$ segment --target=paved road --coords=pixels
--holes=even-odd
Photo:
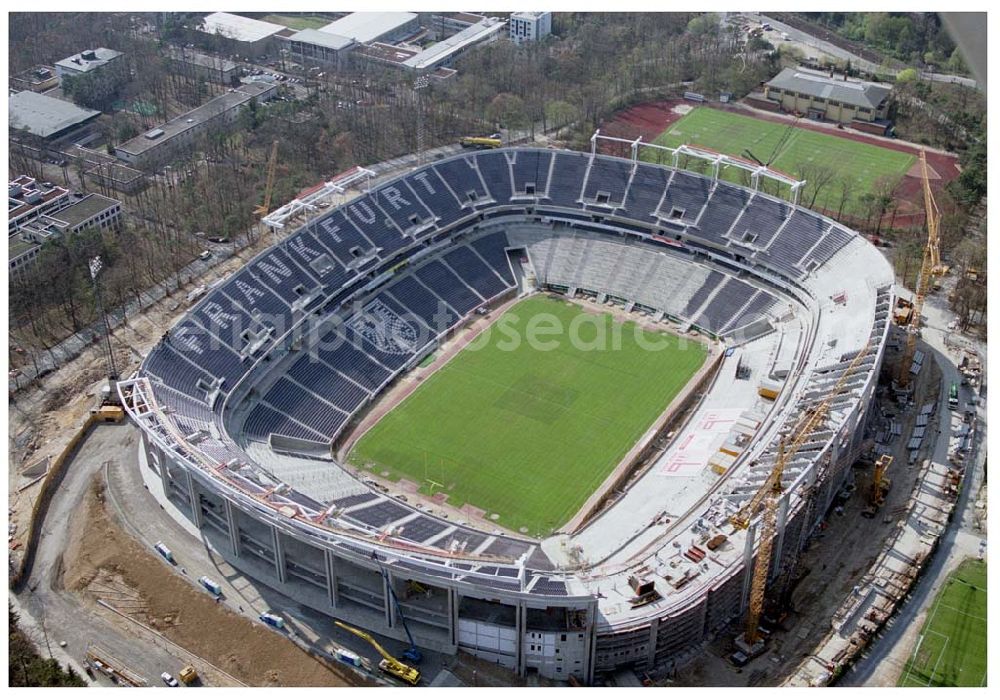
[[[974,505],[983,477],[986,448],[981,439],[985,434],[985,408],[980,404],[978,411],[981,430],[979,447],[975,459],[970,459],[962,493],[956,505],[952,521],[942,536],[936,553],[905,603],[873,644],[838,682],[839,686],[893,685],[914,647],[924,614],[951,571],[966,557],[975,556],[985,551],[985,535],[974,528]],[[947,425],[945,417],[952,414],[947,405],[947,387],[961,379],[955,364],[958,356],[947,349],[943,340],[951,333],[946,326],[954,315],[946,309],[945,293],[943,289],[939,294],[927,299],[924,308],[925,323],[922,333],[924,349],[933,351],[942,371],[942,390],[938,409],[942,425]],[[942,435],[937,442],[933,456],[934,461],[948,463],[949,435]],[[963,386],[961,395],[963,403],[972,396]],[[985,360],[984,347],[979,354]],[[952,416],[953,427],[958,416]]]
[[[108,469],[108,503],[132,536],[151,547],[159,540],[172,550],[179,566],[172,569],[164,563],[164,570],[187,577],[193,588],[201,590],[195,579],[206,574],[221,583],[225,596],[223,603],[254,621],[261,612],[273,612],[283,617],[300,641],[321,650],[330,651],[332,643],[351,649],[360,655],[378,661],[377,655],[363,642],[334,626],[330,617],[306,607],[277,591],[246,576],[229,565],[179,512],[168,503],[165,510],[144,483],[138,462],[137,437],[127,448],[116,450],[116,460]],[[447,664],[450,657],[424,650],[424,659],[420,667],[428,683]],[[381,644],[394,653],[401,653],[404,647],[399,641],[377,636]],[[151,487],[157,489],[158,477],[151,473]],[[137,435],[136,428],[127,426],[130,435]]]
[[[125,634],[112,624],[95,614],[75,595],[62,589],[60,582],[62,554],[67,541],[71,517],[79,507],[94,475],[108,456],[123,449],[136,450],[136,437],[132,427],[107,425],[95,428],[83,445],[51,502],[31,575],[21,594],[11,595],[11,602],[19,613],[26,632],[46,651],[44,640],[47,633],[51,655],[63,664],[70,664],[84,677],[82,662],[88,643],[95,642],[147,679],[152,686],[160,683],[159,674],[166,670],[175,674],[186,662],[155,643]],[[111,685],[105,678],[91,684]],[[58,641],[66,641],[65,649],[59,647]]]
[[[770,23],[778,33],[783,32],[787,33],[790,39],[807,45],[835,58],[842,60],[850,60],[852,65],[865,71],[873,73],[885,73],[886,69],[853,53],[826,41],[786,24],[764,15],[759,15],[760,21]],[[968,87],[977,88],[976,80],[960,76],[920,71],[920,77],[927,81],[960,84]],[[889,70],[894,76],[896,70]]]

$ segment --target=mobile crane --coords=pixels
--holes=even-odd
[[[335,624],[346,631],[366,641],[374,647],[377,652],[381,655],[382,659],[379,663],[379,668],[384,672],[410,685],[417,685],[421,676],[420,671],[400,661],[387,652],[370,634],[335,619]]]
[[[378,565],[381,574],[394,604],[396,610],[397,616],[402,623],[410,646],[402,655],[404,659],[413,663],[419,663],[422,659],[422,654],[416,646],[405,619],[401,606],[393,588],[387,572],[382,565],[375,552],[372,552],[372,557]]]

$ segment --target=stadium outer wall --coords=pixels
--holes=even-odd
[[[524,674],[534,671],[553,679],[577,678],[588,683],[618,668],[653,669],[681,659],[741,614],[747,598],[755,537],[751,528],[745,555],[728,566],[697,599],[630,623],[611,623],[601,615],[596,595],[549,595],[502,589],[496,580],[446,580],[429,569],[425,578],[411,564],[402,568],[390,558],[375,562],[361,546],[318,536],[315,530],[277,510],[256,504],[179,454],[152,412],[138,410],[123,393],[129,413],[141,427],[140,468],[152,494],[167,500],[200,531],[205,540],[236,568],[308,607],[400,640],[406,639],[389,588],[399,597],[406,619],[418,645],[448,653],[461,649]],[[872,340],[876,354],[860,394],[831,437],[818,450],[811,469],[805,473],[805,497],[792,499],[789,488],[779,513],[780,526],[772,578],[785,581],[807,539],[837,493],[861,448],[889,328],[876,319]],[[407,597],[409,580],[416,580],[434,594],[427,598]],[[122,383],[134,391],[143,380]]]

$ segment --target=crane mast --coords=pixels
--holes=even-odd
[[[268,214],[270,210],[276,167],[278,140],[274,140],[272,146],[269,158],[265,191],[264,195],[263,204],[255,208],[254,214],[262,217]]]
[[[925,151],[921,149],[920,158],[926,217],[927,239],[923,252],[919,275],[915,292],[911,318],[907,328],[906,343],[899,367],[897,382],[899,388],[905,390],[909,385],[911,368],[916,349],[916,343],[921,323],[922,309],[926,295],[931,286],[933,276],[945,274],[948,270],[940,261],[939,232],[940,214],[930,186],[930,177]]]

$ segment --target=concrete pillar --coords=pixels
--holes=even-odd
[[[334,564],[334,554],[329,550],[324,550],[325,567],[327,578],[327,589],[329,601],[332,607],[337,608],[339,600],[339,593],[336,574]]]
[[[596,600],[591,602],[588,613],[587,628],[585,634],[588,640],[588,654],[584,664],[585,670],[584,684],[590,685],[594,683],[596,662],[597,625],[598,605]]]
[[[516,604],[515,632],[516,634],[516,658],[515,660],[517,673],[521,676],[526,675],[526,662],[524,650],[524,640],[526,633],[526,609],[523,602],[519,601]]]
[[[170,491],[170,482],[165,455],[160,447],[146,440],[145,436],[142,437],[143,446],[148,456],[147,463],[155,463],[160,477],[165,497],[169,497]]]
[[[450,630],[452,643],[457,647],[459,643],[459,611],[461,599],[461,595],[453,589],[449,589],[450,623]]]
[[[649,668],[653,668],[655,664],[656,644],[658,632],[659,618],[654,617],[651,621],[648,648],[647,661]]]
[[[275,526],[271,526],[272,541],[274,554],[274,562],[276,575],[281,584],[286,582],[285,560],[283,548],[279,535],[279,531]]]
[[[195,490],[194,481],[192,476],[190,470],[186,469],[184,471],[186,483],[186,487],[188,491],[189,501],[191,512],[192,521],[197,528],[201,529],[203,525],[203,518],[198,497]]]
[[[241,546],[235,509],[231,501],[227,499],[224,499],[226,517],[231,547],[235,556],[240,558],[241,554]]]

